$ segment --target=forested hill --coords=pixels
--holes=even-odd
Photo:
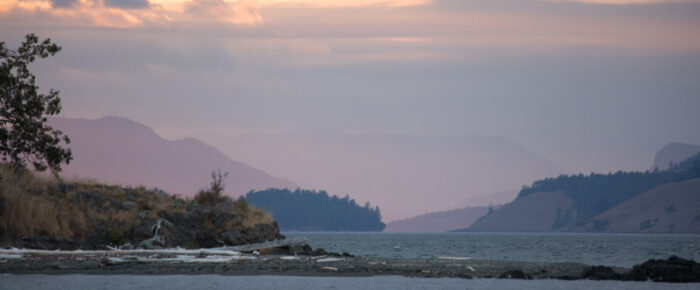
[[[371,207],[368,202],[363,206],[358,205],[355,200],[351,199],[347,196],[340,198],[334,195],[330,197],[326,191],[299,190],[293,191],[285,189],[269,189],[261,191],[250,191],[245,198],[249,203],[271,212],[283,231],[382,231],[386,226],[381,220],[381,215],[378,207]]]
[[[558,213],[553,229],[572,226],[607,210],[643,192],[663,184],[682,181],[700,177],[700,153],[663,171],[631,172],[621,172],[605,174],[593,173],[589,175],[567,175],[535,181],[531,186],[524,187],[518,195],[517,200],[539,192],[560,192],[572,199],[574,204],[570,210]]]

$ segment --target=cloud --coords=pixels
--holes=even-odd
[[[164,26],[173,24],[183,26],[191,24],[210,23],[222,23],[240,25],[256,25],[262,23],[262,18],[255,3],[248,1],[241,1],[231,2],[220,0],[165,1],[131,0],[51,0],[6,0],[0,2],[0,23],[14,21],[20,21],[24,23],[31,23],[35,26],[45,26],[58,27],[63,26],[129,28],[143,27],[147,25]]]
[[[61,7],[66,8],[64,7],[69,7],[79,1],[75,0],[51,0],[53,7]]]
[[[139,9],[146,8],[150,6],[150,4],[148,0],[104,0],[104,5],[109,7],[113,7],[127,9]]]
[[[700,84],[696,79],[700,72],[699,2],[623,6],[586,4],[581,1],[515,0],[434,0],[423,6],[410,6],[411,1],[210,1],[182,1],[150,0],[148,8],[132,9],[108,6],[105,1],[82,0],[61,6],[49,1],[0,1],[0,40],[19,42],[27,31],[53,39],[65,49],[56,56],[36,64],[41,88],[57,88],[63,92],[65,113],[78,117],[97,117],[113,110],[177,133],[184,128],[207,128],[213,124],[262,127],[272,129],[323,126],[348,128],[357,132],[403,132],[415,134],[448,134],[471,133],[513,135],[547,147],[577,148],[557,153],[556,157],[593,164],[585,159],[597,153],[578,141],[615,139],[619,136],[645,146],[661,146],[657,140],[700,140],[697,130]]]
[[[199,0],[187,2],[185,12],[180,16],[194,22],[208,22],[212,19],[234,24],[253,25],[260,24],[264,21],[262,17],[259,13],[257,5],[251,2],[242,2],[232,3],[221,0]]]
[[[263,6],[288,7],[310,7],[325,8],[358,7],[402,7],[427,5],[431,3],[431,0],[337,0],[333,1],[321,0],[260,0],[259,3]]]

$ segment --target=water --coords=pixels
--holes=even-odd
[[[306,236],[311,246],[337,252],[345,251],[357,255],[409,258],[451,256],[485,259],[548,262],[578,262],[589,264],[630,267],[652,258],[666,258],[671,255],[700,260],[700,235],[584,234],[476,233],[302,233],[285,233],[289,238]],[[655,289],[700,289],[700,283],[671,284],[667,283],[604,281],[521,280],[430,278],[413,278],[390,276],[364,277],[318,277],[260,276],[180,275],[0,275],[0,289],[198,289],[452,289]]]
[[[578,262],[586,264],[631,267],[652,258],[664,259],[674,255],[689,259],[700,260],[700,235],[654,235],[632,234],[524,233],[367,233],[289,232],[284,234],[289,237],[307,237],[310,245],[314,248],[322,248],[328,251],[345,252],[361,256],[401,257],[408,258],[433,258],[445,256],[469,257],[479,259],[526,261],[541,262]]]
[[[518,280],[478,279],[469,280],[465,279],[443,278],[436,279],[426,278],[411,278],[391,276],[363,277],[352,278],[346,277],[304,277],[282,276],[230,276],[208,275],[164,275],[158,276],[116,275],[0,275],[0,289],[102,289],[109,290],[130,289],[246,289],[403,289],[541,289],[545,290],[552,289],[594,289],[598,290],[615,289],[655,290],[660,289],[698,289],[698,284],[678,284],[645,282],[593,281],[532,280],[528,281]]]

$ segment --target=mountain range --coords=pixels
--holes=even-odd
[[[426,211],[433,211],[473,206],[462,202],[474,196],[518,188],[535,179],[567,172],[567,170],[547,158],[505,138],[488,136],[461,136],[431,137],[395,134],[347,134],[335,130],[276,133],[251,132],[235,138],[207,138],[208,142],[215,145],[232,158],[254,165],[274,175],[287,177],[296,182],[303,188],[322,189],[342,195],[348,194],[360,202],[370,201],[380,206],[385,222],[410,217]],[[486,205],[491,202],[471,201],[479,205]]]
[[[648,233],[700,233],[700,153],[693,153],[690,146],[672,145],[663,147],[654,160],[662,160],[660,164],[673,164],[662,171],[655,162],[654,171],[640,172],[619,172],[605,175],[601,174],[562,176],[535,181],[530,187],[523,188],[516,199],[497,210],[480,218],[465,230],[470,231],[513,232],[613,232]],[[685,160],[677,160],[689,154],[693,155]],[[681,148],[676,152],[672,152],[674,148]]]
[[[537,181],[517,194],[512,188],[546,176],[555,176],[567,171],[546,158],[504,138],[483,136],[426,137],[406,135],[375,134],[355,135],[332,132],[249,133],[233,139],[219,140],[219,145],[226,153],[197,139],[189,138],[167,140],[148,127],[125,118],[106,117],[94,120],[57,118],[50,119],[50,124],[70,136],[74,160],[64,168],[63,176],[94,179],[103,182],[134,186],[156,187],[171,193],[191,195],[209,184],[212,170],[228,171],[227,192],[232,195],[241,195],[253,190],[264,190],[270,188],[298,188],[294,182],[273,175],[291,177],[307,188],[335,189],[340,196],[347,194],[362,202],[369,201],[381,207],[385,220],[395,220],[387,225],[387,231],[447,231],[467,227],[471,231],[557,231],[692,232],[700,218],[700,183],[693,178],[677,179],[678,171],[689,166],[682,161],[700,151],[700,146],[680,143],[670,143],[657,151],[650,172],[560,176]],[[497,204],[513,200],[491,213],[486,204]],[[436,212],[416,216],[416,213],[432,209]],[[579,190],[593,185],[599,189],[592,191]],[[496,192],[479,196],[478,192]],[[446,208],[458,208],[454,210],[438,211]],[[577,182],[583,186],[573,186]]]
[[[459,209],[429,213],[406,219],[395,221],[388,223],[384,231],[389,232],[444,232],[466,228],[479,218],[485,215],[491,210],[498,209],[499,206],[492,207],[484,206],[478,207],[470,207]]]
[[[72,150],[74,159],[69,165],[65,166],[62,175],[93,179],[102,182],[134,186],[157,187],[172,194],[192,195],[209,184],[212,171],[217,170],[229,173],[226,183],[228,194],[241,195],[251,190],[261,190],[269,188],[297,188],[296,184],[286,179],[275,177],[241,162],[234,161],[217,149],[196,139],[188,138],[177,140],[167,140],[145,125],[124,118],[114,117],[105,117],[98,119],[79,119],[53,118],[48,121],[50,125],[62,131],[71,138],[71,143],[67,146]]]

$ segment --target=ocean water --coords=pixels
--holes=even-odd
[[[91,289],[95,290],[146,289],[188,289],[192,290],[205,289],[324,289],[487,289],[539,289],[543,290],[554,289],[594,289],[598,290],[617,289],[651,290],[664,289],[698,289],[698,284],[679,284],[646,282],[594,281],[582,280],[574,281],[552,280],[527,280],[475,279],[436,278],[411,278],[392,276],[360,277],[305,277],[283,276],[231,276],[209,275],[163,275],[159,276],[137,275],[0,275],[0,289]]]
[[[568,233],[340,233],[318,232],[285,232],[286,237],[306,237],[313,248],[322,248],[328,251],[345,252],[360,256],[403,257],[408,258],[435,258],[443,256],[470,257],[476,259],[505,260],[543,262],[579,262],[585,264],[630,267],[652,258],[665,259],[672,255],[700,261],[700,235],[655,235],[633,234],[590,234]]]

